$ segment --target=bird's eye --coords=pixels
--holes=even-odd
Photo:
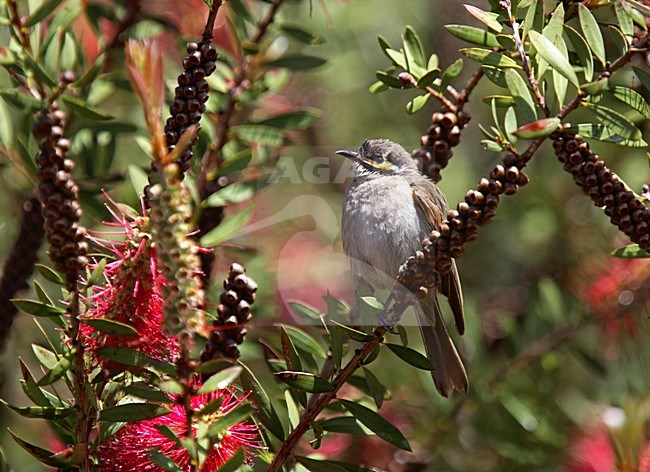
[[[375,155],[374,158],[375,162],[379,163],[383,163],[385,159],[384,158],[382,155]]]

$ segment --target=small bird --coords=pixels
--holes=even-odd
[[[434,182],[420,172],[413,158],[402,146],[386,139],[367,140],[355,151],[341,150],[336,153],[352,160],[352,181],[345,193],[342,218],[342,238],[344,250],[348,257],[357,287],[363,282],[372,290],[393,288],[400,265],[421,247],[421,241],[429,236],[432,230],[437,229],[447,214],[448,208],[445,198]],[[455,391],[466,392],[468,388],[467,376],[461,360],[446,330],[434,289],[415,307],[427,356],[433,368],[432,375],[437,390],[445,397]],[[463,296],[455,263],[451,272],[443,276],[439,290],[447,298],[453,314],[458,332],[463,335],[464,328]]]

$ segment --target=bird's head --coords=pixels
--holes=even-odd
[[[335,153],[348,158],[353,162],[353,171],[355,175],[399,174],[409,172],[417,171],[417,166],[415,161],[407,151],[403,147],[398,144],[386,139],[365,140],[362,145],[355,151],[344,150],[340,150]]]

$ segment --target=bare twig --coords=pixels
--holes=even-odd
[[[288,436],[278,450],[273,461],[267,470],[271,472],[280,470],[285,461],[288,459],[293,449],[301,438],[308,430],[311,424],[325,407],[335,398],[339,390],[361,365],[363,361],[373,350],[377,346],[383,341],[383,337],[387,330],[385,327],[377,327],[374,332],[375,338],[362,346],[342,370],[336,376],[332,382],[333,388],[331,391],[318,395],[317,399],[313,402],[313,406],[305,410],[298,425]]]
[[[472,91],[478,84],[484,74],[483,68],[479,67],[472,75],[468,81],[465,85],[461,90],[455,100],[458,111],[461,111],[464,106],[467,102]]]

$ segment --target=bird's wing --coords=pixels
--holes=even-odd
[[[413,191],[413,199],[416,206],[426,218],[429,227],[427,232],[439,228],[445,216],[445,210],[448,208],[443,195],[434,183],[425,177],[421,177],[411,183],[411,187]],[[463,334],[465,330],[463,300],[462,290],[456,264],[452,260],[452,270],[447,274],[442,277],[440,292],[447,298],[453,314],[456,327],[459,333]]]

